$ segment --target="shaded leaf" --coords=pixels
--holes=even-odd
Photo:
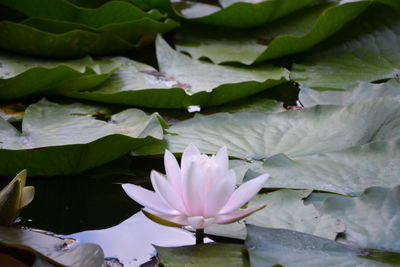
[[[198,267],[205,266],[225,266],[238,267],[249,266],[248,261],[244,253],[243,246],[238,244],[221,244],[216,243],[214,244],[208,244],[191,246],[177,247],[163,247],[155,246],[158,254],[159,262],[163,264],[166,267],[194,266]]]
[[[318,51],[311,54],[301,60],[297,61],[298,64],[294,66],[292,75],[294,80],[313,89],[328,90],[351,88],[361,82],[370,82],[399,77],[400,64],[400,52],[399,48],[400,38],[400,10],[381,5],[382,6],[374,5],[369,10],[348,26],[339,34],[335,36],[335,40],[328,43]]]
[[[173,5],[178,14],[184,19],[190,20],[192,22],[197,22],[214,25],[236,28],[248,28],[262,25],[302,8],[316,1],[314,0],[300,0],[296,1],[286,0],[253,0],[251,1],[220,1],[222,8],[212,5],[191,1],[179,2],[173,3]]]
[[[30,251],[33,251],[52,264],[64,266],[89,267],[98,267],[102,266],[104,259],[104,255],[102,249],[98,245],[92,244],[85,244],[69,249],[65,249],[67,244],[66,245],[62,239],[45,234],[28,230],[10,227],[0,226],[0,244],[8,247],[17,248]]]
[[[207,57],[216,63],[237,62],[248,64],[276,58],[305,51],[322,41],[336,32],[347,22],[352,20],[364,10],[369,4],[370,0],[363,0],[361,1],[354,1],[341,4],[330,3],[324,2],[299,11],[272,24],[255,30],[237,31],[228,31],[224,29],[217,30],[213,29],[197,29],[193,31],[192,27],[183,28],[183,30],[178,31],[177,38],[178,38],[177,45],[178,50],[189,52],[194,58]]]

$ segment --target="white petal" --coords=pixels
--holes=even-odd
[[[183,181],[184,200],[186,209],[188,216],[198,216],[203,215],[204,205],[203,200],[204,202],[203,193],[204,191],[203,172],[200,166],[193,162],[188,169],[186,176],[182,177]]]
[[[186,147],[182,155],[181,162],[181,171],[182,175],[186,175],[185,174],[188,170],[192,162],[192,159],[193,157],[197,157],[201,155],[201,153],[195,145],[191,144],[187,147]]]
[[[267,180],[269,176],[268,174],[263,174],[243,184],[237,189],[235,191],[230,198],[223,209],[219,212],[222,213],[229,213],[233,211],[238,209],[251,199],[263,186]]]
[[[231,196],[234,191],[235,187],[236,177],[234,170],[229,170],[213,184],[211,189],[209,190],[208,194],[205,199],[205,203],[204,216],[209,217],[216,216],[219,212],[225,205]]]
[[[182,192],[181,179],[181,170],[177,161],[173,154],[169,151],[165,149],[164,160],[164,164],[167,178],[169,182],[177,192]]]
[[[141,187],[131,184],[122,184],[122,186],[127,195],[141,205],[145,207],[160,213],[177,215],[179,212],[168,205],[159,197],[156,193]]]
[[[229,168],[229,159],[227,149],[227,147],[225,146],[218,151],[215,157],[216,164],[219,168],[221,170],[224,172],[228,170]]]
[[[182,213],[186,214],[186,210],[184,207],[183,201],[181,198],[179,193],[175,191],[171,185],[163,175],[153,170],[151,173],[151,181],[154,188],[157,194],[158,193],[159,194],[161,198],[173,208],[181,212]]]
[[[205,218],[202,216],[195,216],[193,217],[189,217],[187,218],[188,224],[189,225],[195,229],[203,229],[208,226],[214,223],[215,219],[216,218]]]
[[[239,220],[244,218],[261,209],[265,207],[265,205],[259,205],[248,208],[237,210],[227,214],[221,215],[217,217],[214,223],[219,224],[227,224],[232,223]]]

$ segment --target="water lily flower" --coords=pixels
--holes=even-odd
[[[235,172],[229,169],[229,161],[226,147],[221,148],[216,155],[210,157],[200,152],[195,145],[189,145],[183,152],[180,167],[176,159],[170,151],[165,151],[164,160],[166,175],[153,170],[151,174],[151,181],[155,192],[143,188],[132,184],[122,184],[123,188],[130,197],[144,207],[143,211],[149,218],[158,223],[170,226],[190,226],[196,229],[203,229],[212,224],[228,224],[239,220],[265,207],[265,204],[241,209],[263,186],[270,175],[264,174],[243,184],[235,190],[236,180]]]

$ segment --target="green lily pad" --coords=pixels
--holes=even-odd
[[[331,215],[336,217],[343,221],[346,225],[345,240],[364,248],[396,252],[400,252],[400,243],[398,242],[400,237],[400,211],[399,207],[400,199],[400,186],[390,188],[378,187],[368,188],[360,197],[352,198],[340,196],[334,196],[330,197],[320,204],[315,204],[322,213]]]
[[[222,113],[206,116],[197,115],[192,119],[177,123],[168,129],[169,135],[165,136],[170,150],[175,153],[181,153],[190,144],[194,144],[204,153],[215,154],[221,146],[227,146],[230,156],[243,159],[254,160],[261,160],[280,153],[284,153],[294,159],[300,157],[322,153],[339,151],[376,141],[397,140],[400,129],[400,103],[394,100],[381,98],[345,106],[318,106],[301,110],[267,114],[252,112],[241,112],[233,114]]]
[[[308,107],[316,105],[327,105],[331,104],[336,105],[348,105],[353,103],[375,98],[380,97],[390,97],[395,100],[400,101],[400,82],[394,79],[392,79],[385,83],[375,84],[371,83],[361,82],[356,86],[350,89],[341,91],[319,91],[311,89],[307,87],[302,87],[299,94],[299,99],[304,106]]]
[[[173,3],[173,6],[182,19],[188,20],[192,22],[196,22],[220,26],[235,28],[248,28],[262,25],[291,13],[304,7],[316,1],[314,0],[300,0],[296,1],[286,0],[262,0],[240,1],[227,1],[221,0],[220,3],[222,7],[191,1],[179,2]]]
[[[374,142],[336,152],[323,153],[295,158],[281,154],[268,158],[264,163],[248,167],[254,172],[246,175],[246,180],[257,176],[262,173],[269,173],[271,176],[266,185],[269,188],[305,188],[332,192],[349,195],[359,195],[367,188],[373,186],[394,186],[398,184],[398,175],[400,172],[400,167],[398,163],[400,159],[400,140],[386,142]]]
[[[66,174],[75,174],[113,160],[130,151],[138,150],[143,146],[163,138],[163,131],[157,114],[147,115],[142,110],[132,109],[126,110],[112,116],[104,109],[81,104],[61,105],[44,100],[29,106],[25,112],[21,133],[5,120],[0,119],[0,158],[7,160],[8,164],[3,164],[0,168],[0,175],[11,175],[23,168],[27,169],[31,175],[43,175],[48,176]],[[101,116],[105,117],[102,121]]]
[[[251,225],[247,225],[248,236],[245,245],[249,252],[251,266],[257,267],[261,267],[283,266],[287,267],[302,266],[316,267],[323,266],[336,266],[351,267],[355,266],[359,267],[363,266],[378,267],[388,267],[393,265],[370,260],[363,256],[367,254],[360,249],[339,243],[331,240],[318,237],[309,234],[282,229],[264,228]]]
[[[360,82],[370,82],[383,80],[393,78],[397,78],[400,74],[400,51],[399,47],[400,39],[400,10],[382,5],[374,5],[365,13],[335,36],[335,41],[329,42],[319,50],[298,61],[293,69],[292,78],[299,83],[312,89],[327,90],[347,89],[356,86]]]
[[[240,267],[248,267],[249,265],[247,258],[245,255],[243,246],[238,244],[217,243],[215,244],[206,244],[193,246],[175,247],[163,247],[155,246],[158,254],[159,262],[166,267],[183,267],[187,266],[200,267],[215,267],[219,266]]]
[[[109,24],[127,22],[137,20],[146,17],[151,18],[155,20],[159,20],[166,17],[156,10],[153,10],[148,13],[129,3],[124,1],[110,1],[97,8],[82,8],[71,3],[65,0],[22,0],[18,1],[6,0],[0,0],[0,4],[13,8],[29,17],[34,17],[51,19],[61,21],[73,22],[95,28],[98,28]]]
[[[210,106],[217,105],[241,98],[258,92],[283,82],[288,79],[288,71],[283,68],[267,65],[256,68],[242,68],[227,66],[221,66],[195,60],[172,49],[162,38],[158,37],[156,43],[158,61],[160,72],[147,65],[126,59],[124,66],[104,83],[90,91],[64,91],[63,93],[69,96],[109,103],[114,103],[161,108],[181,108],[191,105]]]
[[[238,31],[222,29],[200,28],[187,27],[178,31],[177,38],[177,49],[183,51],[187,52],[195,58],[207,57],[216,63],[239,62],[246,64],[272,59],[308,50],[315,45],[335,33],[346,23],[352,20],[364,10],[370,3],[371,1],[364,0],[360,1],[354,1],[341,4],[324,2],[299,11],[287,17],[282,18],[274,23],[255,30]]]
[[[120,62],[113,60],[94,60],[90,57],[86,57],[78,60],[68,61],[56,61],[24,57],[12,54],[3,54],[0,55],[1,64],[0,67],[0,100],[7,100],[14,99],[34,94],[41,94],[53,91],[53,93],[63,89],[67,86],[69,90],[75,90],[85,88],[90,88],[103,82],[120,66]]]
[[[320,214],[316,208],[312,205],[304,205],[303,201],[311,192],[311,190],[281,190],[274,192],[255,196],[248,204],[248,206],[262,205],[266,205],[265,208],[245,218],[243,222],[226,225],[214,225],[206,228],[206,232],[210,234],[245,239],[246,235],[246,228],[244,223],[264,227],[279,228],[293,230],[316,235],[322,237],[334,240],[338,233],[344,232],[346,226],[339,220],[327,214]]]
[[[101,267],[104,261],[104,254],[100,246],[93,244],[83,244],[70,249],[67,248],[67,244],[62,239],[38,232],[17,228],[0,226],[0,244],[4,246],[31,251],[37,254],[46,261],[57,266],[92,267]]]
[[[100,27],[95,28],[75,23],[34,17],[22,21],[21,24],[25,25],[47,32],[55,34],[63,34],[74,30],[85,31],[95,33],[108,33],[110,39],[113,35],[116,38],[120,38],[132,44],[144,44],[147,42],[154,41],[155,36],[159,33],[163,34],[178,26],[176,22],[170,19],[166,19],[165,21],[157,21],[147,17],[143,17],[137,20],[125,22],[108,24]]]
[[[52,24],[52,20],[33,19],[23,22],[32,24],[47,30],[52,30],[53,32],[44,31],[24,24],[8,21],[3,21],[0,25],[0,37],[2,41],[0,44],[0,48],[14,52],[24,54],[54,58],[73,58],[82,57],[88,55],[105,55],[125,52],[141,45],[146,44],[154,40],[156,33],[164,33],[176,27],[177,23],[169,19],[162,22],[155,21],[148,18],[144,18],[136,21],[117,24],[110,24],[103,27],[104,32],[81,30],[86,26],[81,26],[77,29],[65,32],[63,32],[66,28],[71,27],[71,23],[65,23],[59,22]]]

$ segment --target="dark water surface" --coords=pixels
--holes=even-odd
[[[125,194],[120,183],[132,183],[146,187],[151,188],[149,176],[151,169],[155,169],[159,171],[164,172],[162,159],[146,159],[132,158],[127,156],[93,170],[74,176],[44,177],[28,177],[27,184],[35,186],[35,197],[32,203],[24,209],[20,216],[20,225],[45,230],[66,237],[72,237],[80,243],[97,243],[103,248],[106,257],[118,259],[113,266],[119,266],[118,261],[126,266],[139,266],[156,254],[152,244],[163,246],[178,246],[194,244],[193,234],[185,230],[158,225],[147,219],[140,211],[141,207]],[[2,187],[13,178],[3,177],[0,181]]]

